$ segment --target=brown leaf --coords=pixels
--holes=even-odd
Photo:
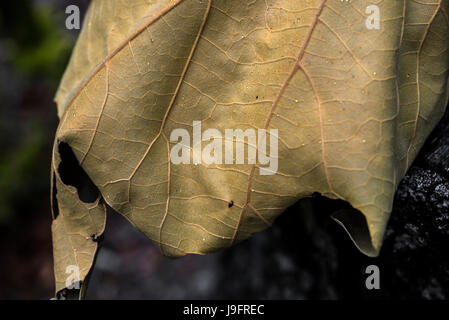
[[[93,0],[83,29],[56,97],[60,119],[55,146],[65,142],[70,146],[81,166],[99,190],[105,202],[157,243],[164,254],[175,257],[190,253],[204,254],[232,245],[268,227],[279,214],[299,199],[318,192],[327,197],[346,201],[355,209],[336,213],[334,217],[346,229],[361,251],[375,257],[379,252],[397,186],[429,134],[443,114],[447,102],[448,52],[448,0],[369,1],[323,0],[176,0],[135,0]],[[262,175],[265,164],[252,164],[246,152],[243,164],[174,164],[171,150],[181,146],[171,136],[175,129],[185,129],[192,140],[194,120],[203,130],[216,129],[224,138],[226,129],[266,129],[269,137],[279,141],[278,166],[271,175]],[[96,246],[81,238],[92,232],[103,233],[104,207],[100,198],[95,204],[87,205],[77,197],[77,193],[58,178],[59,153],[55,147],[54,168],[60,213],[53,225],[57,279],[63,279],[65,266],[76,262],[85,275],[92,265]],[[191,140],[187,142],[190,159],[199,155]],[[245,146],[254,151],[256,146],[249,139]],[[81,260],[74,260],[80,250],[86,253]],[[205,137],[204,148],[213,146]],[[89,223],[88,216],[95,217],[96,224]],[[62,228],[62,219],[71,221]]]

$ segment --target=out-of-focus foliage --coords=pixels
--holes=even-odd
[[[72,44],[70,40],[65,37],[61,30],[60,22],[56,17],[61,16],[54,9],[49,6],[32,6],[29,1],[9,1],[2,3],[3,7],[1,21],[3,32],[9,32],[10,39],[7,39],[7,59],[11,61],[12,65],[20,71],[30,75],[41,75],[48,79],[55,80],[62,72],[71,49]]]
[[[49,112],[52,108],[51,96],[67,62],[74,41],[62,31],[64,13],[62,9],[57,12],[49,5],[39,4],[26,0],[16,0],[14,1],[2,1],[0,5],[0,68],[2,85],[0,87],[1,110],[0,129],[0,225],[6,226],[13,219],[12,214],[21,214],[23,205],[34,203],[41,200],[48,185],[46,176],[48,166],[44,158],[48,149],[46,147],[49,129],[55,125],[55,117]]]

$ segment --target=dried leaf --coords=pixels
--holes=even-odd
[[[232,245],[271,225],[274,219],[297,200],[317,192],[327,197],[346,201],[355,209],[336,213],[333,217],[346,229],[361,251],[375,257],[379,252],[397,186],[431,131],[440,119],[446,107],[449,59],[448,0],[365,1],[361,0],[176,0],[94,0],[88,12],[83,29],[56,97],[61,121],[57,131],[53,165],[60,213],[54,222],[55,270],[59,291],[66,266],[75,263],[82,269],[81,281],[91,267],[97,246],[83,238],[93,232],[99,235],[104,231],[104,201],[157,243],[164,254],[176,257],[191,253],[205,254]],[[202,130],[215,129],[223,133],[227,129],[277,129],[279,142],[278,167],[274,175],[261,175],[259,162],[253,165],[245,155],[245,164],[174,164],[170,159],[170,151],[179,141],[170,141],[173,130],[184,129],[192,135],[193,121],[201,121]],[[60,180],[58,148],[62,143],[69,144],[82,168],[101,193],[97,201],[88,205],[79,198],[76,190]]]

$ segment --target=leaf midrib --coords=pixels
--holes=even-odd
[[[314,30],[318,22],[327,0],[322,0],[318,7],[310,26],[307,32],[303,43],[300,49],[295,62],[288,76],[284,82],[279,92],[274,101],[271,109],[267,117],[264,127],[265,131],[268,128],[274,113],[290,81],[296,73],[301,67],[301,61],[304,55],[306,49],[311,39]],[[231,245],[233,245],[237,239],[237,235],[242,221],[245,210],[249,207],[255,212],[257,216],[265,222],[261,215],[253,205],[250,205],[251,195],[251,190],[252,182],[256,166],[257,165],[253,164],[248,178],[248,182],[246,194],[246,200],[240,212],[239,219],[233,235]],[[319,134],[323,135],[321,112],[319,109],[320,119],[320,126],[321,130]],[[321,149],[324,154],[324,147],[323,136],[321,138],[322,144]],[[326,179],[330,187],[330,185],[326,169]],[[318,99],[317,104],[320,104]],[[322,161],[325,161],[324,156]]]

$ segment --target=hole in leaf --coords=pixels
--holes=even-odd
[[[53,215],[53,219],[55,219],[58,217],[59,213],[59,208],[57,200],[57,193],[56,182],[56,178],[53,174],[52,197],[52,205]]]
[[[72,186],[76,188],[78,193],[79,198],[81,201],[90,203],[94,202],[98,199],[99,193],[98,189],[79,164],[77,159],[70,146],[66,142],[61,142],[58,146],[58,150],[61,158],[61,162],[58,167],[58,171],[62,180],[64,184]]]

